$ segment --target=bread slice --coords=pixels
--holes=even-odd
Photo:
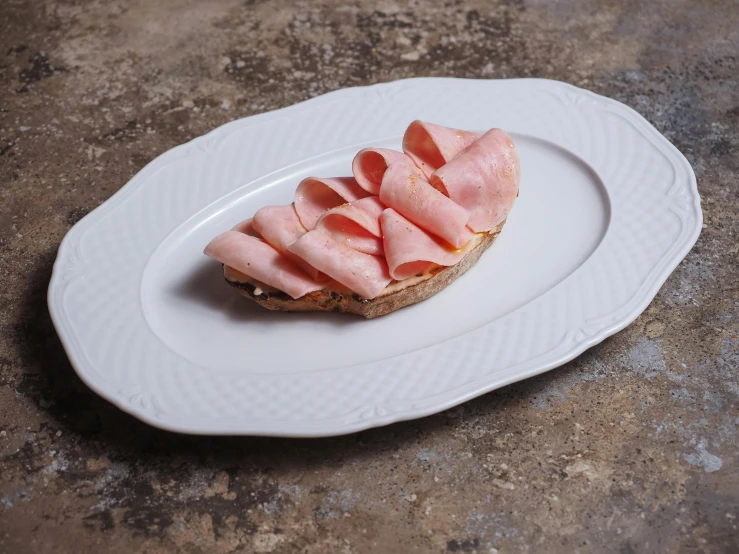
[[[364,299],[347,289],[342,290],[324,289],[309,293],[298,299],[294,299],[285,293],[261,283],[224,265],[224,276],[228,284],[237,289],[239,293],[272,311],[302,312],[336,311],[357,314],[369,319],[381,316],[427,299],[445,288],[475,264],[486,250],[492,245],[504,225],[505,221],[490,231],[478,236],[478,242],[457,264],[448,267],[436,266],[426,272],[402,281],[392,281],[379,297],[372,299]]]

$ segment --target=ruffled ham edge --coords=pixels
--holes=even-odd
[[[478,133],[452,128],[416,120],[411,123],[404,134],[402,145],[404,151],[428,179],[435,171],[453,159],[473,143],[481,137]]]
[[[413,161],[407,155],[402,152],[383,148],[366,148],[359,151],[353,160],[352,165],[352,171],[357,183],[365,190],[373,195],[378,195],[380,191],[383,178],[386,170],[393,164],[397,162],[406,162],[413,165]]]
[[[462,259],[467,252],[467,249],[453,249],[449,247],[442,241],[427,233],[393,209],[388,207],[382,214],[380,219],[383,232],[384,249],[390,275],[396,280],[401,281],[422,272],[433,264],[444,266],[454,265]]]
[[[325,212],[318,221],[315,228],[324,231],[343,244],[363,253],[379,256],[383,255],[383,245],[379,219],[382,212],[385,207],[376,196],[370,196],[351,203],[340,205]]]

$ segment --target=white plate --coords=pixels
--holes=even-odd
[[[494,389],[559,366],[626,326],[640,314],[699,236],[702,218],[695,177],[686,159],[642,117],[623,104],[562,83],[545,80],[463,80],[434,78],[406,80],[369,87],[342,90],[281,110],[234,121],[156,158],[109,200],[73,227],[61,244],[49,289],[50,313],[74,368],[89,387],[127,412],[154,426],[187,433],[304,436],[336,435],[434,413]],[[403,130],[414,118],[477,131],[500,126],[512,134],[520,153],[522,173],[520,196],[499,239],[475,267],[446,290],[419,304],[371,321],[345,315],[271,313],[236,295],[222,280],[219,265],[201,255],[211,237],[250,216],[263,204],[290,203],[297,181],[310,174],[327,176],[349,174],[352,156],[365,145],[399,147]]]

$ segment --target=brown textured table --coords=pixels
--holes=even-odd
[[[409,2],[109,1],[28,2],[7,0],[0,7],[0,552],[316,552],[735,552],[739,541],[739,236],[739,81],[739,8],[734,0],[615,2],[595,1]],[[45,293],[58,243],[72,224],[100,204],[157,154],[230,120],[287,105],[338,88],[411,76],[507,77],[536,76],[563,80],[621,100],[639,111],[684,152],[697,173],[706,224],[698,244],[636,323],[561,369],[490,394],[437,416],[334,439],[308,440],[185,437],[155,430],[120,412],[81,385],[67,361],[46,312]]]

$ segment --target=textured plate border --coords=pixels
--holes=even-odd
[[[640,115],[623,104],[564,83],[540,79],[496,80],[421,78],[337,91],[287,108],[231,122],[157,157],[98,209],[90,213],[69,231],[59,249],[48,293],[49,312],[74,369],[90,388],[128,413],[156,427],[185,433],[293,436],[325,436],[342,434],[435,413],[497,388],[559,366],[628,325],[647,307],[669,275],[696,242],[703,223],[695,176],[685,157]],[[549,140],[573,152],[596,170],[610,193],[612,222],[597,251],[574,273],[539,298],[496,321],[447,342],[392,358],[342,369],[290,375],[217,375],[182,359],[162,345],[144,322],[139,295],[140,276],[153,250],[178,225],[218,198],[275,170],[348,144],[401,134],[406,122],[417,117],[461,127],[497,126]],[[235,146],[252,154],[247,165],[228,151]],[[197,186],[207,175],[208,187]],[[287,146],[278,152],[272,143]]]

